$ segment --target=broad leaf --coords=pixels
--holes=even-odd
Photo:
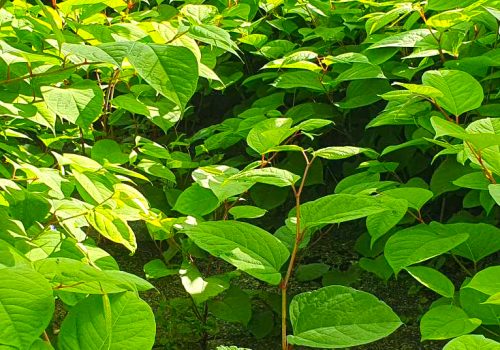
[[[391,229],[399,223],[406,213],[408,209],[408,202],[404,199],[393,199],[389,197],[382,197],[384,204],[390,209],[386,211],[368,216],[366,222],[367,230],[371,237],[371,245],[373,246],[374,242],[387,233]]]
[[[233,217],[235,219],[248,218],[246,219],[257,218],[264,216],[266,214],[267,210],[258,207],[245,205],[241,205],[243,206],[238,206],[232,207],[229,211],[229,212]]]
[[[231,287],[220,300],[208,300],[208,310],[218,318],[228,322],[238,322],[244,325],[247,325],[251,318],[252,314],[252,308],[250,296],[238,287]]]
[[[422,188],[412,187],[399,187],[401,188],[390,189],[383,192],[383,194],[387,195],[394,198],[403,199],[407,201],[409,207],[419,211],[433,196],[433,192]]]
[[[496,294],[500,292],[500,266],[491,266],[482,270],[477,273],[467,285],[466,288],[472,288],[481,292],[488,295],[492,295]]]
[[[371,215],[383,212],[389,209],[380,202],[376,198],[368,196],[343,194],[337,194],[322,197],[314,201],[308,202],[301,205],[301,227],[304,229],[309,228],[313,228],[324,225],[345,222],[365,217]],[[295,215],[293,210],[290,215]]]
[[[396,274],[402,269],[411,265],[418,263],[447,252],[467,240],[468,234],[448,228],[447,226],[436,223],[429,225],[422,224],[404,229],[399,231],[389,238],[386,244],[384,253],[388,262],[394,270]]]
[[[328,286],[312,292],[303,293],[294,297],[290,305],[290,318],[293,329],[293,335],[288,335],[288,343],[296,345],[302,345],[317,348],[341,348],[355,346],[372,342],[387,336],[396,330],[402,323],[396,314],[384,303],[371,294],[342,286]]]
[[[41,88],[43,97],[49,109],[62,118],[83,128],[88,128],[100,115],[102,111],[103,99],[103,92],[95,82],[88,80],[84,80],[64,88],[52,87],[46,86]]]
[[[436,102],[443,108],[454,115],[458,116],[468,111],[478,108],[481,104],[484,97],[483,90],[479,82],[469,74],[463,71],[447,70],[441,70],[439,71],[428,71],[423,74],[422,79],[423,84],[429,86],[433,87],[441,91],[444,95],[435,98]]]
[[[193,184],[193,185],[184,190],[178,198],[173,209],[183,214],[188,215],[202,216],[208,214],[216,209],[219,205],[219,201],[218,199],[211,190],[204,188],[197,184]]]
[[[377,158],[378,153],[368,148],[364,148],[349,146],[331,146],[333,147],[328,147],[317,150],[313,152],[314,156],[326,159],[332,160],[336,160],[348,158],[352,156],[357,155],[362,153],[366,155],[371,158]]]
[[[98,207],[88,213],[86,217],[89,223],[103,236],[112,241],[123,245],[132,252],[136,251],[137,246],[135,234],[127,223],[127,222],[115,214],[112,210]]]
[[[289,255],[289,251],[279,240],[269,233],[258,227],[246,223],[234,221],[219,221],[215,222],[203,222],[191,227],[186,227],[182,230],[200,247],[212,255],[220,258],[230,263],[239,269],[263,281],[276,285],[281,281],[281,276],[280,271],[281,267],[287,260]]]
[[[415,47],[417,43],[418,43],[428,36],[431,35],[428,29],[413,29],[415,30],[406,31],[392,35],[381,40],[370,46],[370,49],[389,47]]]
[[[150,44],[148,45],[137,42],[131,44],[127,57],[140,76],[156,90],[168,99],[177,104],[183,110],[196,89],[198,78],[198,66],[196,58],[190,50],[184,47],[166,45]]]
[[[500,184],[490,184],[488,187],[489,192],[491,196],[500,207]]]
[[[492,225],[481,223],[458,223],[448,225],[456,230],[468,233],[469,237],[465,242],[454,248],[452,252],[457,255],[459,255],[477,263],[477,262],[490,255],[500,251],[500,229]]]
[[[104,139],[96,142],[92,148],[91,158],[103,164],[107,163],[106,162],[114,164],[122,164],[127,162],[129,158],[128,155],[124,154],[121,149],[119,145],[116,141],[109,139]]]
[[[137,276],[129,274],[123,271],[113,270],[100,270],[90,266],[80,261],[61,257],[56,258],[49,258],[36,261],[34,264],[35,269],[49,281],[53,289],[66,292],[88,294],[105,294],[118,293],[126,291],[131,291],[146,290],[154,288],[151,284]]]
[[[249,146],[254,150],[260,154],[266,153],[269,149],[279,145],[295,131],[291,127],[293,120],[289,118],[274,118],[272,119],[265,120],[259,123],[250,130],[246,139]]]
[[[69,311],[61,326],[59,337],[59,346],[68,350],[91,350],[95,349],[124,350],[149,349],[154,345],[156,329],[154,315],[148,304],[131,292],[110,295],[92,295],[81,301]]]
[[[300,178],[300,177],[287,170],[277,168],[273,167],[265,167],[267,168],[262,168],[243,171],[237,174],[230,177],[229,180],[242,180],[246,182],[262,183],[279,187],[285,187],[294,185]]]
[[[183,285],[187,293],[191,295],[196,304],[200,304],[218,295],[226,290],[230,287],[230,275],[211,276],[206,278],[203,277],[197,268],[193,263],[184,261],[179,271],[178,271]]]
[[[31,344],[37,339],[49,324],[52,318],[54,310],[54,299],[52,289],[50,285],[43,276],[33,270],[21,267],[9,267],[0,269],[0,347],[19,349],[29,349]]]
[[[455,290],[453,283],[443,274],[437,270],[429,267],[421,266],[417,266],[413,267],[407,267],[406,269],[410,275],[423,285],[437,293],[447,298],[453,298]]]
[[[311,281],[319,278],[323,276],[330,269],[329,265],[322,263],[310,263],[312,264],[300,265],[298,267],[295,276],[297,280],[302,282],[307,281]]]
[[[478,319],[469,317],[461,308],[451,305],[445,305],[432,308],[422,317],[420,324],[420,328],[422,336],[422,340],[438,340],[447,339],[463,335],[471,332],[477,328],[482,322]]]
[[[463,335],[452,340],[446,344],[443,350],[496,350],[500,348],[500,343],[490,339],[486,338],[482,335]]]

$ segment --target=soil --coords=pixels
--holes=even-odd
[[[439,299],[438,295],[422,287],[407,274],[401,273],[397,279],[392,278],[386,283],[374,275],[359,268],[359,276],[349,286],[373,294],[393,308],[405,324],[388,337],[373,343],[351,349],[356,350],[440,350],[446,342],[420,342],[419,317],[427,310],[432,301]],[[158,290],[142,293],[142,297],[150,304],[157,318],[157,339],[154,350],[194,350],[201,349],[202,328],[195,316],[179,278],[175,275],[150,281]],[[313,244],[302,256],[302,262],[323,262],[340,271],[346,271],[361,258],[355,251],[354,244],[361,231],[361,227],[356,225],[343,225]],[[262,339],[256,339],[243,325],[219,321],[209,315],[206,327],[208,333],[206,349],[215,349],[220,345],[233,345],[254,350],[281,350],[279,330],[276,326],[271,334]],[[105,249],[111,253],[119,263],[121,269],[144,277],[143,268],[144,264],[153,259],[161,258],[159,251],[152,241],[139,242],[139,249],[133,256],[129,256],[127,251],[116,245],[106,244]],[[266,290],[276,293],[276,287],[271,287],[243,274],[236,282],[244,290]],[[320,280],[300,284],[292,280],[289,289],[292,295],[322,287]],[[204,265],[198,266],[202,272]]]

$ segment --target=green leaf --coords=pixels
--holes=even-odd
[[[155,260],[150,261],[144,265],[144,271],[147,279],[154,279],[172,275],[177,275],[178,271],[177,269],[172,269],[168,268],[162,260],[158,259],[153,259]]]
[[[355,346],[372,342],[387,336],[396,330],[402,323],[396,314],[384,303],[371,294],[342,286],[329,286],[310,292],[303,293],[295,296],[290,305],[290,318],[293,329],[293,335],[288,335],[288,343],[296,345],[301,345],[318,348],[339,348]]]
[[[450,157],[443,161],[434,172],[431,178],[430,184],[430,188],[435,195],[438,196],[446,192],[453,191],[459,188],[451,183],[462,175],[471,171],[460,164]]]
[[[72,169],[72,174],[76,181],[76,187],[79,193],[86,202],[97,205],[104,203],[112,197],[114,191],[113,186],[109,178],[99,173],[86,171],[82,172]]]
[[[374,65],[367,63],[354,63],[351,68],[341,73],[334,81],[338,83],[346,81],[358,80],[375,79],[387,79],[379,66]]]
[[[367,196],[361,196],[345,194],[335,194],[322,197],[314,201],[307,202],[301,205],[301,226],[304,228],[313,228],[324,225],[345,222],[365,217],[371,215],[383,212],[389,209],[382,205],[378,200],[373,197]],[[290,213],[294,216],[294,210]]]
[[[464,257],[476,263],[481,260],[490,255],[500,251],[500,229],[492,225],[483,223],[457,223],[448,225],[456,230],[468,233],[469,237],[465,242],[454,248],[452,252],[457,255]]]
[[[417,263],[422,262],[431,258],[445,253],[467,240],[469,236],[467,233],[457,232],[444,225],[436,223],[431,223],[431,225],[422,224],[404,229],[397,232],[389,238],[386,244],[384,253],[388,262],[394,270],[396,274],[404,268]]]
[[[102,235],[112,241],[123,245],[132,252],[136,251],[137,246],[135,234],[127,223],[127,222],[115,214],[114,214],[113,210],[100,207],[96,207],[95,209],[90,211],[86,216],[89,223]]]
[[[469,317],[461,308],[451,305],[445,305],[432,308],[426,313],[423,316],[420,323],[420,329],[422,336],[422,340],[440,340],[447,339],[463,335],[474,331],[482,322],[478,319]]]
[[[68,57],[71,61],[75,58],[71,55],[74,55],[89,62],[102,63],[108,63],[114,66],[119,66],[118,62],[115,61],[113,57],[112,57],[99,47],[90,45],[80,44],[65,43],[61,46],[63,51],[69,54]]]
[[[125,164],[128,160],[128,156],[122,152],[120,146],[116,141],[109,139],[104,139],[96,142],[92,148],[91,154],[91,158],[103,164],[107,162],[114,164]]]
[[[328,77],[316,72],[308,71],[295,71],[293,72],[287,72],[282,74],[274,81],[272,85],[277,88],[287,89],[304,88],[316,91],[323,92],[327,90],[325,84],[331,80]]]
[[[137,169],[141,170],[148,174],[161,178],[165,179],[174,183],[176,182],[176,178],[174,173],[170,169],[163,165],[160,161],[156,160],[145,159],[141,159],[139,163],[135,165]]]
[[[295,276],[297,280],[303,282],[307,281],[311,281],[322,277],[330,268],[330,266],[326,264],[322,263],[313,263],[309,264],[303,265],[302,264],[298,266]]]
[[[443,349],[444,350],[496,350],[500,348],[500,343],[490,339],[486,338],[482,335],[463,335],[456,338],[447,343]]]
[[[19,251],[13,246],[5,241],[0,239],[0,267],[5,267],[3,266],[11,267],[23,265],[29,265],[30,261]],[[9,224],[4,223],[6,229]],[[6,220],[6,218],[2,217],[2,220]]]
[[[47,20],[48,21],[55,36],[58,44],[58,47],[60,50],[65,40],[64,34],[63,33],[57,24],[54,15],[56,15],[59,17],[58,13],[52,9],[47,6],[44,5],[41,0],[35,0],[36,2],[41,8]]]
[[[500,305],[500,292],[497,293],[489,297],[484,303],[485,304],[487,304]]]
[[[233,180],[228,179],[230,176],[239,173],[238,169],[223,165],[215,165],[198,168],[192,172],[192,177],[195,182],[204,188],[210,189],[215,194],[219,200],[221,202],[231,197],[238,195],[248,190],[253,185],[252,181],[247,183],[243,181]]]
[[[444,136],[452,136],[458,138],[462,138],[466,137],[466,131],[459,125],[455,123],[448,121],[441,117],[433,116],[431,118],[431,124],[435,131],[435,136],[436,138]]]
[[[467,288],[466,284],[462,286],[459,294],[460,302],[461,307],[465,310],[470,317],[477,318],[481,320],[483,325],[490,325],[497,326],[500,318],[500,305],[488,304],[486,303],[489,298],[489,296],[476,290],[471,288]]]
[[[271,167],[262,168],[243,171],[230,177],[229,180],[242,180],[248,182],[261,183],[275,186],[280,187],[286,187],[291,186],[297,182],[300,178],[299,176],[294,174],[287,170]]]
[[[124,350],[151,349],[154,344],[156,330],[154,314],[147,303],[131,292],[109,295],[92,295],[81,301],[69,311],[61,326],[59,337],[59,347],[69,350],[86,350],[97,349]]]
[[[231,40],[229,33],[225,30],[216,26],[207,24],[201,24],[197,25],[190,26],[188,33],[190,37],[194,39],[216,47],[220,48],[233,54],[239,57],[237,52],[238,48],[236,44]]]
[[[54,310],[54,298],[51,286],[40,274],[30,269],[19,267],[0,268],[0,347],[19,349],[29,349],[30,345],[39,337],[49,324],[52,318]]]
[[[193,53],[188,48],[176,46],[155,44],[145,44],[137,42],[132,42],[130,46],[127,57],[136,70],[138,74],[156,90],[168,99],[177,104],[183,110],[196,89],[198,78],[198,65],[197,60]]]
[[[114,270],[100,270],[90,266],[80,261],[62,257],[49,258],[36,261],[34,264],[35,269],[51,283],[54,289],[66,292],[88,294],[106,294],[128,291],[146,290],[154,288],[152,285],[138,277],[122,271]]]
[[[172,157],[168,150],[163,146],[159,144],[144,137],[140,136],[136,138],[136,142],[137,150],[141,153],[153,157],[161,159],[171,159]]]
[[[422,188],[414,187],[400,187],[402,188],[388,189],[382,193],[391,197],[399,199],[403,199],[407,201],[409,207],[417,210],[418,212],[433,196],[433,192]]]
[[[268,335],[274,330],[275,324],[275,317],[274,313],[270,310],[266,310],[262,311],[258,311],[252,312],[252,317],[247,327],[254,337],[258,339],[262,339]]]
[[[177,200],[173,209],[183,214],[188,215],[203,216],[212,212],[219,206],[219,201],[218,199],[211,190],[204,188],[197,184],[193,184],[181,193]]]
[[[484,97],[483,90],[480,84],[476,79],[466,72],[454,70],[441,70],[439,71],[427,71],[423,74],[422,79],[423,84],[437,89],[443,93],[443,97],[436,97],[435,100],[442,108],[456,116],[458,116],[466,112],[480,107]]]
[[[45,197],[40,194],[34,193],[25,190],[21,191],[9,191],[13,198],[9,200],[10,213],[13,219],[21,221],[25,228],[28,228],[37,222],[43,222],[50,210],[50,205]]]
[[[221,300],[209,300],[208,305],[209,311],[215,315],[215,317],[228,322],[237,322],[246,326],[250,320],[252,315],[252,308],[250,296],[239,288],[232,286],[225,294]]]
[[[472,288],[481,292],[488,295],[492,295],[497,294],[500,290],[500,266],[492,266],[484,269],[475,274],[471,280],[467,285],[466,288]]]
[[[444,95],[441,91],[434,87],[430,86],[420,85],[415,84],[399,83],[397,82],[393,84],[395,85],[402,86],[413,94],[417,95],[418,96],[423,96],[427,97],[432,98],[442,97]]]
[[[179,272],[182,284],[187,292],[191,295],[196,304],[200,304],[218,295],[226,290],[230,287],[230,276],[226,275],[213,276],[204,278],[193,263],[184,261]]]
[[[500,184],[490,184],[489,186],[488,184],[488,189],[491,196],[500,207]]]
[[[317,150],[313,152],[314,156],[326,159],[332,160],[336,160],[348,158],[352,156],[357,155],[362,153],[366,155],[371,158],[378,158],[378,153],[373,150],[368,148],[364,148],[349,146],[331,146],[333,147],[328,147]]]
[[[30,350],[54,350],[54,348],[47,342],[39,338],[33,343],[31,345],[29,349]]]
[[[410,275],[423,285],[437,293],[447,298],[453,298],[455,290],[453,283],[443,274],[437,270],[429,267],[421,266],[416,266],[412,267],[407,267],[406,269]]]
[[[427,9],[431,10],[440,11],[452,9],[457,8],[463,8],[468,6],[476,2],[476,0],[429,0],[427,5]]]
[[[42,95],[47,105],[50,110],[64,119],[83,128],[88,128],[101,115],[104,98],[102,91],[94,81],[88,80],[82,80],[66,88],[62,88],[47,86],[41,88]]]
[[[388,47],[414,47],[426,37],[430,35],[429,29],[416,29],[412,30],[406,31],[398,33],[383,39],[370,46],[369,49],[372,49]]]
[[[387,261],[383,255],[381,255],[374,259],[365,258],[365,257],[361,258],[359,262],[359,266],[363,269],[374,274],[385,281],[388,281],[391,276],[393,275],[393,271],[391,267],[387,262]]]
[[[343,109],[351,109],[371,105],[380,100],[381,99],[380,95],[387,92],[391,89],[390,85],[387,80],[377,79],[364,79],[362,80],[354,80],[350,82],[346,92],[346,98],[342,101],[335,104],[337,106]]]
[[[196,226],[186,227],[183,230],[198,246],[212,255],[220,258],[230,263],[239,269],[263,281],[276,285],[281,281],[280,268],[287,261],[289,254],[288,249],[276,238],[268,232],[250,224],[236,221],[218,221],[216,222],[204,222],[200,223]]]
[[[438,13],[429,18],[426,23],[428,25],[431,27],[441,29],[446,29],[454,26],[460,23],[469,21],[470,17],[465,13],[464,9],[459,9]]]
[[[235,220],[245,218],[249,219],[254,218],[258,218],[263,216],[266,214],[267,210],[258,207],[252,206],[245,205],[241,206],[237,206],[233,207],[229,210],[229,212],[233,217]]]
[[[274,118],[265,120],[259,123],[250,130],[246,139],[249,146],[259,154],[265,154],[269,149],[279,145],[295,131],[291,128],[293,120],[289,118]]]
[[[406,213],[408,209],[408,202],[403,199],[393,199],[389,197],[382,197],[386,205],[389,210],[371,215],[368,216],[366,222],[367,230],[371,237],[371,247],[375,242],[375,241],[387,233],[391,229],[399,223]]]
[[[453,184],[460,187],[479,190],[487,190],[490,183],[483,172],[479,171],[466,174],[453,181]]]

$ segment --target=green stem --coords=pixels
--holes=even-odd
[[[473,275],[470,270],[467,269],[463,263],[455,256],[457,255],[451,254],[453,258],[455,261],[464,272],[469,276],[473,276]]]

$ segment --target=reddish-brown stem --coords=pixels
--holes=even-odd
[[[444,63],[445,63],[446,60],[444,54],[442,50],[441,43],[441,37],[438,38],[434,33],[430,26],[427,23],[427,19],[426,17],[423,9],[422,8],[419,12],[420,16],[424,22],[429,31],[431,35],[436,41],[438,45],[438,50],[441,62]]]
[[[50,345],[52,345],[49,337],[46,331],[43,332],[43,337],[45,341],[46,342]]]
[[[490,183],[495,184],[497,183],[495,178],[494,178],[493,174],[486,166],[482,158],[481,153],[480,151],[476,151],[470,143],[471,142],[465,141],[466,144],[469,148],[478,162],[486,177]]]
[[[297,190],[294,185],[292,188],[295,197],[296,221],[296,227],[294,247],[293,248],[286,273],[280,284],[282,299],[282,316],[281,320],[282,332],[282,350],[288,350],[289,346],[287,340],[287,291],[288,283],[292,275],[296,259],[300,244],[302,242],[304,233],[301,228],[301,215],[300,210],[301,196],[309,170],[315,158],[313,157],[310,161],[304,150],[302,153],[306,162],[306,164],[299,188]]]

